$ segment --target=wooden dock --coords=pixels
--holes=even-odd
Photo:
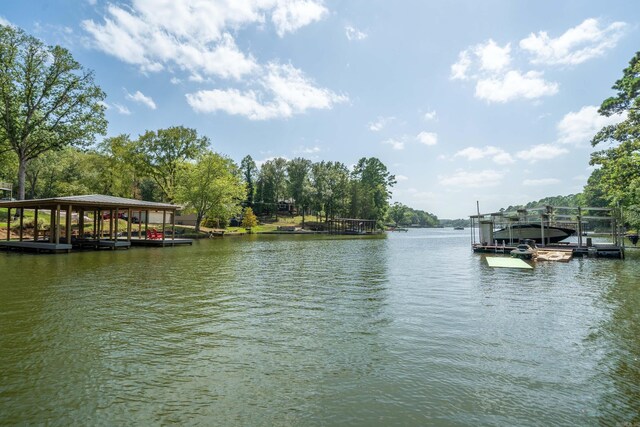
[[[43,252],[52,253],[69,253],[72,249],[72,245],[64,243],[53,243],[37,241],[0,241],[0,249],[9,250],[14,250],[24,252],[34,252],[39,253]]]

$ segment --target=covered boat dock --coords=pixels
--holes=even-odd
[[[152,246],[172,246],[192,244],[192,239],[175,239],[175,220],[176,212],[180,207],[174,204],[160,203],[103,195],[83,195],[40,199],[0,201],[0,208],[7,208],[7,235],[5,241],[0,241],[0,248],[24,251],[47,252],[57,253],[86,248],[99,249],[126,249],[133,245]],[[25,236],[25,210],[33,210],[33,236]],[[149,219],[152,213],[160,213],[162,221],[157,224],[159,230],[150,235]],[[49,214],[49,224],[40,229],[38,217],[43,211]],[[11,239],[12,226],[16,221],[19,225],[17,229],[17,239]],[[119,229],[118,218],[126,220],[127,224],[124,229]]]
[[[535,208],[519,209],[515,212],[496,212],[482,215],[478,209],[477,215],[470,215],[472,248],[475,253],[508,253],[516,247],[520,240],[531,239],[537,242],[538,247],[546,251],[560,252],[569,251],[575,256],[590,256],[612,258],[624,258],[624,232],[622,226],[622,213],[619,209],[596,207],[567,207],[547,205]],[[592,232],[597,228],[603,234],[610,236],[610,242],[594,243],[587,233],[588,228]],[[552,237],[560,231],[565,232],[566,237],[575,236],[571,241],[564,242]],[[504,234],[509,238],[498,238]]]

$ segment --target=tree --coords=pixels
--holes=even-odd
[[[255,183],[258,170],[256,164],[249,154],[242,159],[240,168],[245,183],[247,187],[247,197],[246,202],[248,206],[253,207],[254,201],[254,197],[256,192]]]
[[[241,226],[245,228],[249,228],[256,227],[258,224],[257,218],[253,211],[250,207],[246,207],[243,212],[243,217],[242,221]]]
[[[396,227],[404,221],[406,215],[409,213],[409,208],[401,203],[395,202],[389,209],[388,213],[389,219],[393,221]]]
[[[123,134],[118,136],[104,139],[99,145],[98,153],[102,156],[98,168],[98,174],[97,178],[100,186],[103,189],[100,194],[105,194],[122,197],[133,198],[140,198],[140,173],[136,167],[137,163],[135,157],[140,155],[136,153],[136,144],[130,139],[129,135]]]
[[[95,154],[90,152],[83,152],[72,147],[68,147],[62,150],[47,152],[29,162],[26,172],[26,182],[28,186],[28,193],[31,198],[49,198],[59,196],[66,196],[92,193],[94,181],[90,178],[94,171],[95,165],[100,163],[95,161]]]
[[[388,200],[391,196],[390,188],[396,183],[395,176],[391,175],[384,164],[378,158],[361,158],[352,171],[351,212],[354,218],[374,219],[379,222],[383,221],[389,205]]]
[[[67,50],[59,46],[45,46],[42,42],[19,29],[8,26],[0,26],[0,135],[1,151],[13,150],[18,157],[18,199],[24,199],[26,171],[29,162],[47,151],[58,150],[70,145],[86,146],[95,140],[95,134],[105,134],[107,125],[102,102],[106,95],[94,82],[93,73],[84,69]]]
[[[309,198],[311,191],[310,186],[309,175],[312,163],[309,160],[301,158],[295,158],[287,163],[287,169],[289,189],[289,194],[291,195],[295,202],[299,212],[302,212],[302,224],[304,227],[305,217],[305,211],[309,203]]]
[[[240,203],[246,198],[246,188],[240,177],[236,166],[230,159],[212,152],[206,152],[200,156],[195,164],[187,164],[179,170],[176,192],[176,201],[185,204],[188,209],[195,211],[196,215],[196,232],[200,231],[200,223],[206,217],[213,219],[226,219],[241,212]]]
[[[197,130],[178,126],[156,131],[148,131],[139,137],[134,158],[137,162],[137,166],[152,177],[163,193],[163,199],[173,203],[175,196],[174,192],[176,180],[180,167],[190,160],[194,160],[204,152],[210,141],[207,137],[198,137]]]
[[[286,169],[287,161],[282,158],[275,158],[264,163],[260,170],[260,190],[261,200],[264,205],[268,206],[267,210],[271,213],[275,213],[276,221],[278,218],[278,203],[285,198],[287,186],[287,180]]]
[[[312,165],[311,176],[311,203],[317,212],[323,212],[325,217],[325,221],[330,218],[334,218],[338,215],[345,214],[348,203],[349,195],[349,172],[346,166],[339,162],[326,162],[322,161]]]
[[[593,147],[607,142],[611,147],[592,153],[590,164],[600,166],[600,180],[598,185],[611,205],[619,204],[631,211],[637,211],[640,207],[640,177],[640,54],[638,51],[631,60],[628,67],[624,69],[622,78],[616,81],[612,88],[617,91],[616,95],[603,101],[599,110],[600,114],[608,117],[619,114],[626,113],[626,118],[617,124],[606,126],[597,133],[592,141]],[[637,225],[637,214],[632,221]]]

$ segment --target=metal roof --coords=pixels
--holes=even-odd
[[[55,208],[58,204],[62,207],[70,205],[74,208],[94,209],[98,208],[105,209],[125,208],[159,210],[172,210],[181,209],[181,206],[165,203],[160,203],[126,198],[104,195],[93,194],[93,195],[68,196],[43,199],[18,200],[10,201],[0,201],[0,208],[36,208],[40,209]]]

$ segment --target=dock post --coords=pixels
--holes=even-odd
[[[23,241],[23,235],[24,217],[24,209],[20,209],[19,212],[20,210],[19,235],[19,241]]]
[[[128,208],[127,217],[127,241],[131,242],[131,230],[132,212],[131,208]]]
[[[173,229],[172,236],[172,242],[175,241],[175,231],[176,233],[175,226],[175,216],[176,210],[172,211],[171,215],[172,221],[171,219],[172,225],[172,231]]]
[[[68,205],[67,209],[66,226],[66,242],[67,244],[71,244],[72,224],[72,205]]]
[[[37,241],[38,239],[38,208],[36,208],[34,212],[34,241]]]
[[[577,218],[578,224],[578,248],[580,248],[583,246],[582,231],[582,218],[581,209],[582,208],[578,207],[578,214]]]
[[[54,240],[55,244],[59,244],[60,242],[60,231],[61,211],[61,206],[58,204],[56,207],[55,233]]]
[[[165,244],[165,237],[166,219],[166,210],[163,210],[163,214],[162,231],[162,245],[164,248]]]
[[[10,237],[11,221],[11,208],[7,208],[7,233],[6,240],[9,241],[10,241]]]

